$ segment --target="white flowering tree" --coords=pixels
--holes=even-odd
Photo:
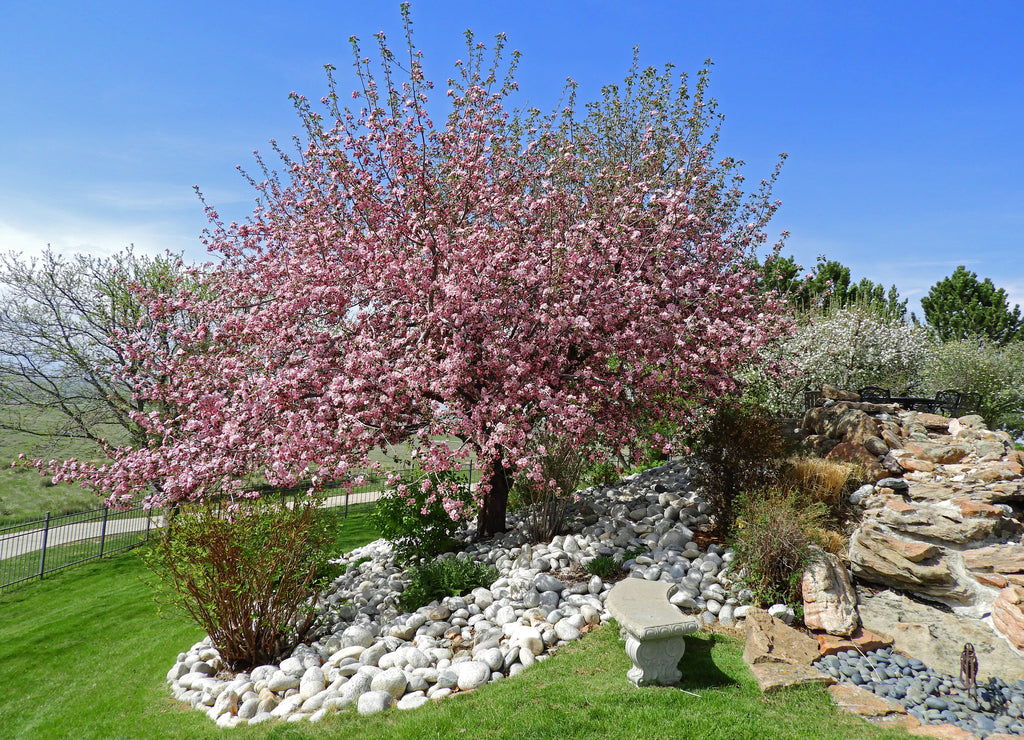
[[[771,407],[779,411],[799,412],[802,402],[801,391],[805,388],[818,388],[826,384],[854,390],[871,384],[905,391],[922,385],[925,363],[932,351],[933,343],[927,328],[910,323],[894,315],[862,303],[837,308],[828,308],[805,315],[795,332],[771,350],[781,362],[788,363],[793,373],[782,381],[767,382],[761,391]]]

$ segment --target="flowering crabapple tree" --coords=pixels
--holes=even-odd
[[[707,403],[736,388],[733,371],[789,326],[778,301],[757,291],[747,257],[765,241],[764,226],[776,207],[767,181],[755,195],[743,196],[735,160],[715,161],[714,107],[705,98],[670,89],[668,72],[633,74],[577,123],[571,105],[549,117],[508,111],[517,55],[501,75],[504,38],[499,36],[490,62],[469,33],[469,53],[446,88],[450,107],[445,122],[436,124],[427,109],[430,92],[405,8],[407,54],[401,63],[379,34],[380,67],[372,67],[355,42],[358,108],[343,107],[330,66],[322,113],[303,97],[292,94],[306,133],[294,155],[282,152],[283,172],[262,165],[264,179],[249,178],[258,193],[257,206],[245,223],[224,224],[211,207],[207,244],[220,259],[192,294],[153,300],[153,312],[190,312],[197,328],[178,334],[179,350],[170,354],[142,344],[130,348],[168,381],[143,391],[177,412],[140,418],[157,444],[117,450],[112,464],[88,472],[93,485],[121,501],[160,481],[160,502],[196,499],[215,491],[243,495],[255,475],[276,486],[311,480],[313,489],[351,476],[375,448],[409,440],[424,471],[444,473],[474,453],[482,469],[478,533],[502,532],[512,476],[542,477],[543,445],[531,444],[537,432],[617,450],[636,445],[644,435],[636,420],[687,425]],[[441,500],[453,520],[473,516],[472,507],[427,476],[420,491]]]

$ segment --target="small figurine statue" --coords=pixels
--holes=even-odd
[[[960,680],[963,685],[968,691],[968,695],[977,700],[977,686],[976,681],[978,670],[978,663],[973,644],[969,643],[965,643],[961,656],[960,663]]]

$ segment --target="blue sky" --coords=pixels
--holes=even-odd
[[[567,76],[579,82],[582,101],[598,97],[601,85],[623,79],[638,44],[643,65],[674,63],[679,71],[695,72],[706,57],[714,60],[711,90],[726,117],[720,153],[744,159],[753,182],[770,172],[780,151],[790,154],[775,193],[783,202],[771,232],[791,231],[786,251],[810,267],[820,253],[848,265],[855,276],[895,285],[920,315],[918,301],[930,286],[962,264],[1006,289],[1013,303],[1024,304],[1024,140],[1020,133],[1024,115],[1024,2],[795,2],[535,0],[475,2],[420,0],[412,2],[416,41],[424,53],[428,76],[442,83],[464,50],[463,32],[469,27],[485,42],[501,31],[523,56],[518,77],[523,98],[545,110],[555,106]],[[198,238],[206,220],[192,187],[197,184],[223,216],[240,219],[251,210],[253,193],[234,167],[254,168],[253,149],[269,152],[268,139],[286,140],[301,129],[287,97],[293,89],[315,100],[327,90],[322,65],[334,63],[342,91],[355,87],[348,37],[358,35],[368,51],[379,29],[400,44],[398,1],[262,2],[0,0],[0,250],[38,253],[49,243],[60,252],[110,253],[133,243],[141,252],[183,251],[193,261],[206,259]]]

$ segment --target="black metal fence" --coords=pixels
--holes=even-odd
[[[66,515],[52,516],[48,513],[44,518],[0,527],[0,590],[28,580],[41,578],[48,574],[67,567],[138,546],[147,541],[154,526],[154,511],[147,512],[140,505],[129,509],[118,510],[105,507]]]
[[[155,509],[148,511],[139,505],[129,509],[116,510],[105,507],[82,512],[31,520],[0,526],[0,590],[30,580],[43,578],[47,574],[74,565],[139,546],[149,540],[152,531],[162,525],[163,513]],[[360,472],[358,485],[346,487],[339,484],[321,493],[327,506],[343,509],[342,516],[347,517],[352,506],[368,505],[376,501],[389,487],[389,479],[408,482],[420,473],[414,468],[368,471]],[[266,495],[280,495],[285,502],[303,497],[307,489],[300,486],[288,489],[268,488],[262,492]],[[475,479],[471,463],[458,471],[468,485]]]

